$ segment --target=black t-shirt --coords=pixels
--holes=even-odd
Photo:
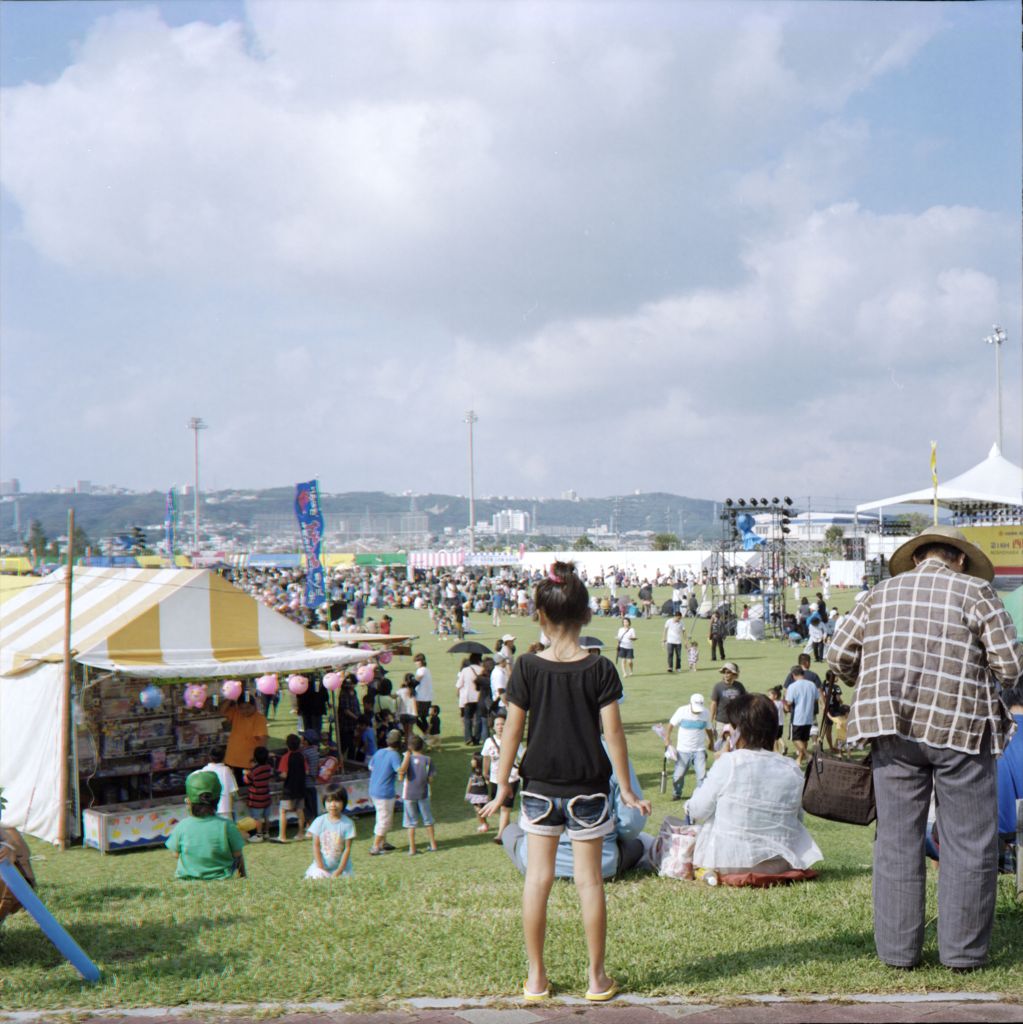
[[[600,739],[600,709],[622,697],[622,684],[613,663],[597,652],[577,662],[555,662],[528,654],[521,656],[515,663],[506,693],[506,700],[527,712],[527,748],[520,769],[524,789],[550,796],[571,796],[610,792],[611,765]]]
[[[804,669],[804,677],[815,685],[819,692],[823,692],[823,684],[819,676],[813,671],[809,669]],[[788,686],[793,682],[795,678],[790,671],[787,675],[782,685],[783,692],[787,691]]]
[[[715,720],[720,723],[727,723],[727,718],[725,712],[726,707],[733,699],[746,693],[746,689],[740,681],[736,680],[729,684],[720,682],[715,685],[712,691],[711,702],[717,702]]]

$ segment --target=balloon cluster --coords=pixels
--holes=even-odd
[[[206,701],[208,696],[208,690],[206,685],[200,684],[191,684],[185,687],[184,696],[184,703],[186,707],[194,709],[202,708]]]
[[[277,674],[267,674],[256,678],[256,684],[257,690],[265,696],[272,697],[277,693],[279,688]]]
[[[292,674],[287,677],[287,683],[288,689],[292,694],[297,695],[303,694],[308,690],[309,684],[309,680],[302,675]]]
[[[358,666],[355,673],[358,682],[365,684],[372,682],[375,677],[375,667],[369,663],[363,663]]]
[[[329,691],[334,692],[340,689],[342,682],[342,677],[340,673],[331,671],[325,674],[322,680],[323,686]]]
[[[159,687],[151,683],[142,690],[139,695],[139,700],[143,707],[149,710],[154,710],[160,707],[163,701],[163,692]]]

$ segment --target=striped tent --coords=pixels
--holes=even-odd
[[[442,550],[438,551],[421,551],[409,552],[407,556],[407,564],[409,568],[423,568],[456,567],[461,566],[465,561],[467,553],[463,550]]]
[[[336,645],[280,615],[208,570],[170,569],[161,570],[77,568],[73,575],[71,648],[74,661],[103,670],[159,679],[193,679],[251,675],[349,664],[366,659],[366,652]],[[64,569],[16,593],[0,604],[0,785],[8,802],[4,821],[51,842],[59,836],[62,714],[67,714],[63,668],[65,573]]]

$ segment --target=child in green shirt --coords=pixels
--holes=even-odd
[[[221,783],[215,773],[206,771],[192,772],[185,781],[186,798],[191,814],[175,825],[165,844],[177,857],[175,876],[181,879],[213,880],[231,877],[235,872],[244,877],[245,873],[242,851],[246,842],[235,823],[214,814],[221,795]]]

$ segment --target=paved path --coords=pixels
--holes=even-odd
[[[997,995],[943,993],[924,996],[879,997],[870,995],[814,998],[811,1002],[753,996],[719,1004],[622,998],[605,1006],[594,1006],[579,999],[563,999],[542,1007],[518,1008],[497,1008],[482,1000],[415,1000],[394,1009],[369,1013],[348,1012],[342,1004],[318,1004],[300,1008],[257,1005],[220,1006],[207,1004],[187,1007],[127,1010],[0,1013],[0,1023],[25,1024],[73,1017],[87,1024],[239,1024],[251,1020],[281,1024],[545,1024],[666,1024],[684,1020],[686,1024],[789,1024],[847,1022],[886,1024],[921,1022],[1023,1022],[1023,1004],[1004,1001]]]

